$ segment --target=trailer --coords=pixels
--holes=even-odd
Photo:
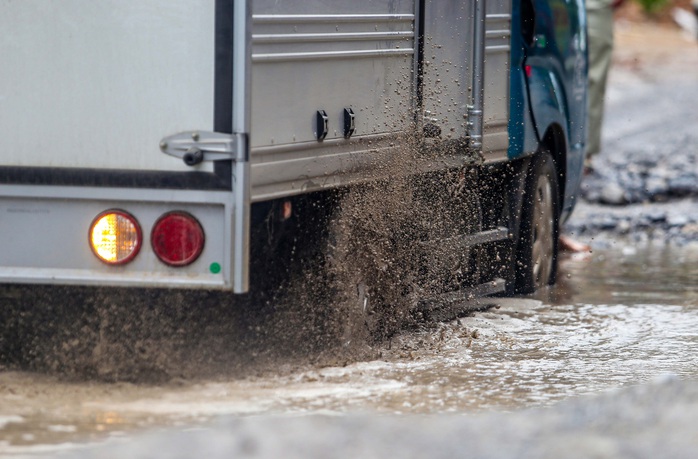
[[[251,265],[258,255],[249,246],[255,212],[273,208],[291,215],[295,201],[399,177],[440,177],[473,169],[479,178],[468,182],[469,209],[479,216],[469,229],[414,242],[428,254],[442,247],[464,252],[484,248],[468,262],[493,264],[467,283],[443,289],[440,297],[456,299],[511,291],[528,292],[554,281],[559,223],[571,213],[579,189],[585,144],[586,90],[586,37],[583,1],[539,0],[282,0],[102,0],[22,1],[0,0],[0,229],[0,279],[1,283],[214,289],[248,292]],[[404,152],[423,151],[423,160]]]

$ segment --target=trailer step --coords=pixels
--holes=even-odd
[[[443,239],[420,242],[420,246],[427,248],[434,248],[438,246],[446,245],[454,250],[465,250],[470,247],[496,241],[506,240],[509,236],[509,230],[505,227],[498,227],[498,228],[465,235],[461,235]]]
[[[465,312],[470,311],[484,309],[492,304],[482,297],[485,297],[503,292],[506,290],[506,283],[504,279],[498,278],[476,286],[442,294],[425,299],[419,301],[415,312],[432,320],[442,321],[452,319]]]

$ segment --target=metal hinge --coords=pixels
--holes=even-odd
[[[247,136],[243,134],[229,134],[216,132],[198,131],[187,131],[163,138],[160,142],[160,150],[167,154],[182,159],[188,166],[193,166],[205,161],[215,161],[226,160],[245,161],[246,151],[245,144]]]

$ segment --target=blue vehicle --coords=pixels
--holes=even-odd
[[[0,232],[0,282],[16,284],[53,284],[231,290],[240,293],[269,287],[271,267],[285,266],[284,272],[314,265],[330,269],[339,261],[352,272],[345,280],[364,311],[388,290],[411,301],[411,307],[433,310],[485,295],[532,291],[555,281],[559,225],[572,212],[580,183],[585,144],[587,66],[584,10],[582,0],[282,0],[178,0],[115,0],[46,4],[42,0],[0,1],[0,29],[13,40],[0,41],[0,54],[7,63],[0,86]]]

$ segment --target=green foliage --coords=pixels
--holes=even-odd
[[[668,4],[668,0],[636,0],[642,7],[645,12],[649,14],[652,14],[656,13]]]

